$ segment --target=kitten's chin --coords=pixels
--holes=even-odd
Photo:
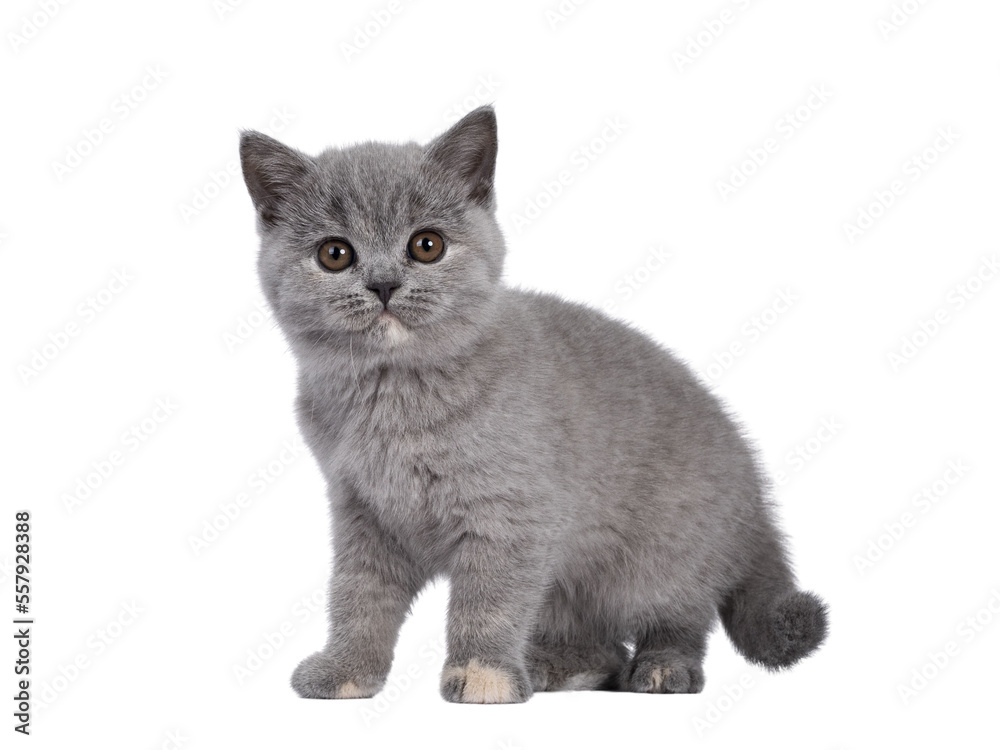
[[[404,343],[411,337],[411,333],[407,329],[399,318],[394,314],[387,310],[383,310],[378,316],[376,322],[376,328],[380,331],[382,340],[386,345],[395,347]]]

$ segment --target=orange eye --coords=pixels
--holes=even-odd
[[[422,231],[412,237],[408,246],[408,255],[415,260],[425,263],[429,263],[434,261],[441,257],[445,248],[444,241],[440,234],[432,231]]]
[[[336,272],[344,270],[352,264],[355,258],[355,254],[351,245],[344,240],[336,239],[325,241],[319,249],[318,258],[321,265],[327,270]]]

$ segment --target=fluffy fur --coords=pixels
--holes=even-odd
[[[815,595],[797,590],[753,452],[723,408],[682,363],[650,339],[586,306],[506,287],[500,280],[506,246],[495,218],[493,181],[498,139],[493,109],[482,107],[428,145],[367,143],[308,156],[256,132],[243,132],[240,147],[244,177],[257,212],[261,285],[299,364],[297,411],[300,427],[328,482],[335,560],[329,594],[329,637],[323,650],[302,661],[291,683],[304,698],[370,697],[387,678],[399,629],[418,590],[438,575],[451,580],[443,697],[460,703],[525,701],[536,690],[599,689],[670,693],[701,691],[706,638],[719,616],[739,652],[768,669],[786,668],[815,649],[826,636],[826,607]],[[405,251],[411,235],[430,228],[445,237],[446,253],[434,263],[417,263]],[[354,265],[333,273],[317,262],[318,248],[331,237],[349,241],[356,253]],[[386,284],[396,287],[385,308],[377,287]]]

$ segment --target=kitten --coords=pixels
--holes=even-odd
[[[299,425],[329,485],[335,563],[329,590],[329,633],[325,648],[302,661],[291,678],[298,695],[313,698],[370,698],[385,684],[399,630],[420,588],[439,575],[450,579],[446,661],[440,684],[444,699],[468,703],[517,703],[542,690],[614,689],[637,692],[688,693],[701,691],[706,640],[718,617],[741,655],[771,670],[789,666],[816,649],[826,636],[826,605],[814,594],[798,590],[754,454],[720,404],[677,359],[644,335],[593,310],[549,295],[511,289],[500,282],[505,246],[495,215],[496,119],[491,107],[477,109],[427,146],[366,143],[310,157],[255,131],[241,134],[242,171],[257,214],[261,285],[299,364],[297,410]]]

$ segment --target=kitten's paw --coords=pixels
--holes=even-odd
[[[628,662],[628,651],[620,644],[602,644],[596,643],[576,645],[556,644],[541,641],[534,643],[529,653],[529,671],[535,691],[604,690],[615,688],[620,674]]]
[[[685,657],[661,652],[638,654],[622,673],[619,688],[624,691],[642,693],[700,693],[705,685],[704,672],[700,661]]]
[[[338,699],[369,698],[378,693],[382,686],[382,682],[376,682],[369,679],[352,678],[342,673],[337,664],[332,658],[323,652],[317,652],[303,660],[294,671],[291,680],[292,687],[300,697],[316,699]]]
[[[442,674],[441,687],[442,696],[449,702],[488,704],[525,702],[533,693],[525,675],[505,668],[489,666],[473,658],[464,665],[446,666]]]

